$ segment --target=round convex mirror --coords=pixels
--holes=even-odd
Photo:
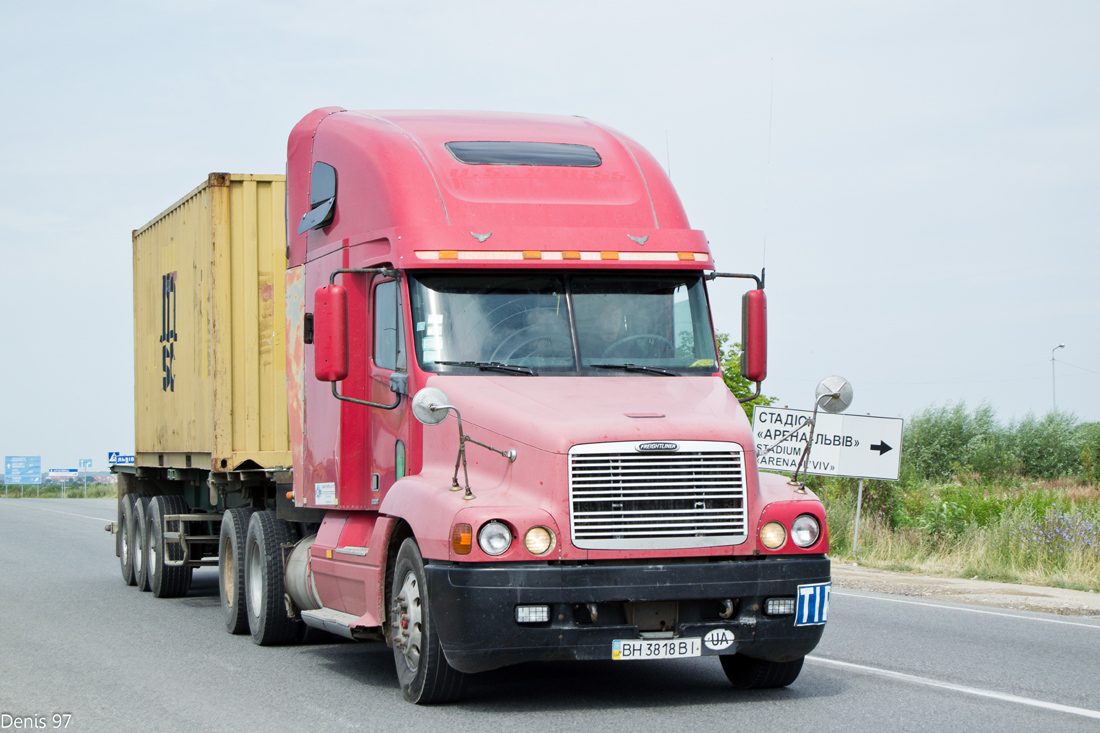
[[[436,425],[443,421],[447,415],[449,404],[446,394],[440,389],[433,387],[425,387],[417,392],[412,401],[412,412],[417,420],[426,425]]]
[[[851,383],[843,377],[835,375],[824,378],[815,389],[815,397],[819,408],[828,413],[841,413],[851,405],[854,395]]]

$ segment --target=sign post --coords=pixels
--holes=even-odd
[[[92,466],[92,459],[78,459],[78,468],[84,473],[84,498],[87,498],[87,483],[88,473]]]
[[[859,478],[853,545],[853,556],[857,553],[863,483],[868,478],[897,482],[900,471],[900,459],[904,421],[899,418],[817,413],[811,441],[811,421],[813,413],[809,411],[757,406],[754,411],[753,428],[757,467],[764,470],[793,471],[801,464],[805,473],[820,475]]]

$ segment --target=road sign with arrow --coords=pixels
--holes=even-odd
[[[898,480],[899,474],[903,427],[903,419],[841,414],[830,414],[818,411],[809,453],[804,460],[803,470],[811,474],[890,480]],[[757,406],[754,411],[753,428],[757,466],[763,470],[793,472],[806,450],[810,432],[811,411]]]

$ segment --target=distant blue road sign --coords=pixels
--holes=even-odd
[[[108,452],[108,465],[134,465],[135,459],[134,455],[122,455],[118,452]]]
[[[5,456],[5,484],[41,484],[41,463],[40,456]]]
[[[78,469],[82,471],[87,470],[91,470],[93,462],[90,458],[88,459],[78,459]]]

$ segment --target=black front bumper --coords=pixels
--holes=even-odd
[[[718,651],[703,645],[702,654],[742,654],[771,661],[787,661],[804,656],[815,648],[823,632],[823,625],[795,626],[794,615],[766,616],[763,612],[765,598],[796,598],[798,585],[830,582],[830,560],[823,555],[809,556],[752,558],[659,565],[548,565],[431,563],[426,568],[432,616],[448,663],[461,672],[478,672],[527,661],[612,659],[612,640],[641,638],[637,624],[628,623],[628,614],[638,607],[629,604],[677,601],[677,627],[668,629],[677,638],[702,637],[714,629],[732,631],[735,643]],[[519,624],[515,619],[515,606],[542,604],[550,606],[549,622]],[[597,617],[593,622],[588,605],[596,603]],[[732,601],[732,615],[728,611],[727,600]]]

